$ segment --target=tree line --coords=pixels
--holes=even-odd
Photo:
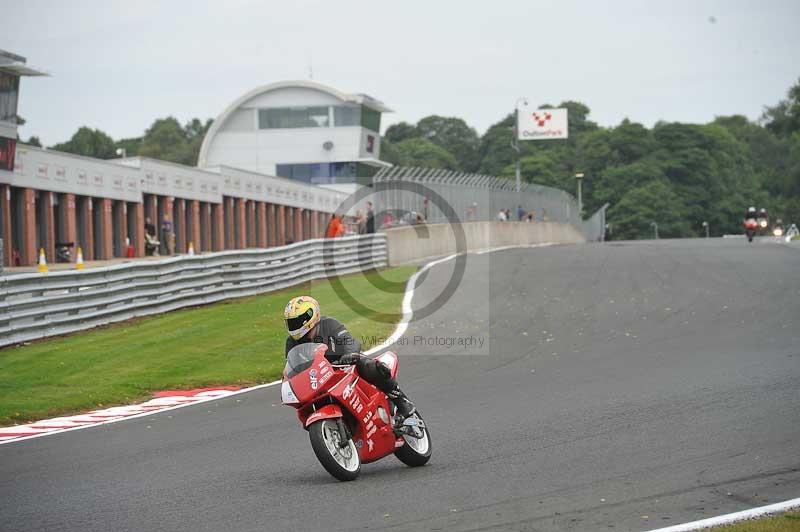
[[[575,173],[583,173],[584,215],[589,215],[606,203],[610,204],[607,217],[613,239],[649,238],[652,234],[651,222],[657,222],[661,237],[692,237],[704,235],[703,221],[708,223],[712,235],[741,232],[741,221],[746,207],[768,208],[772,218],[783,218],[784,222],[800,223],[800,79],[776,105],[767,108],[756,123],[740,115],[718,117],[707,125],[660,121],[650,128],[628,119],[613,127],[602,127],[589,119],[590,108],[581,102],[565,101],[556,106],[569,109],[569,140],[520,142],[521,176],[526,181],[562,189],[575,194]],[[382,139],[381,159],[394,164],[475,172],[513,179],[516,154],[510,144],[513,128],[513,115],[509,114],[480,135],[461,118],[432,115],[414,124],[403,122],[389,126]],[[57,150],[106,159],[116,157],[116,149],[124,148],[128,156],[140,155],[195,166],[202,139],[213,121],[194,119],[183,125],[173,117],[157,119],[141,137],[115,140],[99,130],[82,127],[66,142],[51,147]]]
[[[117,150],[122,149],[127,156],[143,156],[192,166],[196,165],[200,149],[205,135],[212,123],[212,119],[202,120],[195,118],[182,125],[175,117],[157,118],[141,137],[115,140],[103,131],[84,126],[79,128],[68,141],[51,146],[49,149],[103,159],[119,158]],[[42,147],[38,137],[33,136],[25,143]]]
[[[777,105],[767,108],[756,123],[740,115],[718,117],[707,125],[660,121],[650,128],[628,119],[613,127],[602,127],[589,119],[590,108],[581,102],[563,101],[557,107],[569,109],[569,140],[521,141],[521,175],[523,180],[562,189],[574,194],[576,190],[575,173],[583,173],[584,214],[589,215],[606,203],[610,204],[607,217],[613,239],[649,238],[653,235],[651,223],[656,222],[662,237],[692,237],[704,235],[703,221],[709,224],[711,234],[740,233],[744,210],[750,206],[767,208],[772,218],[800,224],[800,84],[799,80]],[[429,116],[414,124],[402,122],[388,128],[383,139],[382,158],[394,164],[451,169],[514,178],[515,153],[510,144],[513,132],[513,115],[509,114],[480,136],[460,118]]]

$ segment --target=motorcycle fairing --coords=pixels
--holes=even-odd
[[[398,370],[398,358],[396,354],[392,351],[388,351],[377,357],[377,360],[381,362],[389,368],[391,374],[391,378],[396,378]]]
[[[307,428],[314,422],[324,419],[334,419],[343,417],[343,413],[341,407],[336,404],[328,404],[318,409],[305,420],[304,426]]]

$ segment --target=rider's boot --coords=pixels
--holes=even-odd
[[[412,415],[416,412],[416,407],[400,389],[396,384],[395,386],[391,391],[387,393],[388,398],[390,399],[397,409],[397,415],[403,420],[404,420]]]

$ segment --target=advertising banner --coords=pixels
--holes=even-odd
[[[566,108],[562,109],[541,109],[533,110],[522,106],[518,111],[518,140],[568,139],[568,111]]]

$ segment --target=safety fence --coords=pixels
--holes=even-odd
[[[396,225],[413,224],[419,219],[431,223],[454,221],[495,221],[501,209],[510,211],[510,220],[518,220],[518,209],[531,214],[534,221],[548,221],[572,225],[582,231],[589,241],[602,240],[605,226],[605,206],[587,220],[583,221],[575,198],[563,190],[531,183],[521,183],[521,190],[517,193],[515,182],[504,178],[439,169],[408,167],[393,167],[380,170],[373,178],[375,206],[380,218],[375,222],[380,225]]]
[[[383,233],[330,239],[310,240],[275,248],[231,251],[192,256],[182,256],[159,261],[140,262],[86,270],[28,274],[0,277],[0,347],[87,329],[136,317],[157,314],[177,309],[276,290],[316,279],[385,267],[388,263],[386,237]]]
[[[583,220],[580,228],[588,242],[597,242],[604,241],[605,237],[606,223],[606,211],[610,204],[606,203],[593,214],[590,218]]]

